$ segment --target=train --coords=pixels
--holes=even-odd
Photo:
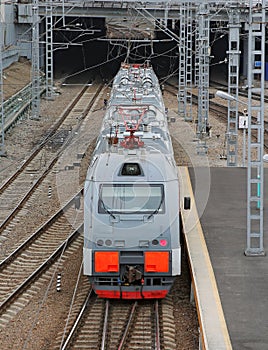
[[[167,295],[175,279],[181,272],[180,204],[179,181],[168,124],[168,118],[159,81],[150,63],[146,62],[142,64],[130,64],[122,63],[113,81],[109,98],[106,102],[103,122],[87,173],[84,188],[84,241],[83,254],[84,274],[88,277],[95,292],[100,298],[119,299],[161,299]]]

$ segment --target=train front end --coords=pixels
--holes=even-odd
[[[165,155],[152,152],[146,153],[137,155],[121,155],[117,154],[112,156],[100,155],[89,171],[84,191],[85,211],[84,232],[85,236],[84,247],[84,273],[88,276],[97,295],[104,298],[140,299],[153,298],[164,298],[172,286],[175,276],[179,275],[181,270],[181,255],[179,225],[179,187],[176,169],[175,165],[167,159]]]
[[[179,224],[179,187],[176,164],[174,160],[172,144],[168,129],[167,116],[158,80],[150,64],[124,64],[115,76],[101,131],[87,175],[84,191],[84,272],[89,278],[96,293],[100,296],[106,298],[140,299],[147,298],[164,298],[172,286],[175,277],[181,273],[181,256]]]

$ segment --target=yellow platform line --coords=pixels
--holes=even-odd
[[[183,204],[184,197],[191,197],[191,210],[184,210],[182,205],[181,208],[182,223],[189,257],[195,300],[198,314],[202,345],[202,349],[209,350],[230,350],[232,347],[225,319],[214,273],[197,211],[189,174],[187,167],[178,167],[179,174],[181,197]]]

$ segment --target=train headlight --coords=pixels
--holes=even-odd
[[[160,246],[164,247],[167,246],[167,240],[165,239],[160,239]]]
[[[106,247],[107,246],[111,246],[112,245],[112,241],[109,239],[108,238],[105,242]]]
[[[103,246],[104,242],[102,239],[98,239],[97,242],[98,247],[99,246]]]
[[[159,244],[160,246],[165,247],[167,246],[168,242],[166,239],[162,239],[158,240],[159,239],[156,239],[152,240],[152,245],[156,245],[155,246]]]

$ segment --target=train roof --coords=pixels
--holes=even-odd
[[[146,164],[147,171],[143,175],[150,177],[154,172],[154,178],[159,180],[165,178],[167,181],[174,178],[174,168],[176,167],[173,155],[173,150],[168,127],[167,116],[161,92],[157,78],[152,68],[148,65],[126,65],[124,64],[114,79],[111,95],[105,114],[103,123],[94,153],[94,155],[88,175],[93,177],[101,181],[107,181],[111,178],[111,174],[118,174],[118,166],[125,163],[129,158],[133,162]],[[162,175],[155,169],[163,167]],[[163,171],[166,175],[163,177]]]
[[[159,109],[164,109],[164,104],[159,84],[158,79],[151,66],[147,65],[143,65],[135,64],[131,65],[127,64],[123,64],[121,68],[115,77],[113,83],[112,92],[110,98],[110,105],[123,105],[127,104],[146,105],[153,105]]]
[[[113,183],[120,182],[130,182],[132,183],[141,181],[142,182],[166,182],[178,179],[177,178],[177,170],[173,157],[169,157],[169,156],[153,150],[144,152],[144,150],[140,150],[135,152],[129,152],[117,153],[103,153],[95,156],[88,173],[87,179],[99,182]],[[128,165],[139,167],[139,172],[133,174],[122,171],[123,168]]]

